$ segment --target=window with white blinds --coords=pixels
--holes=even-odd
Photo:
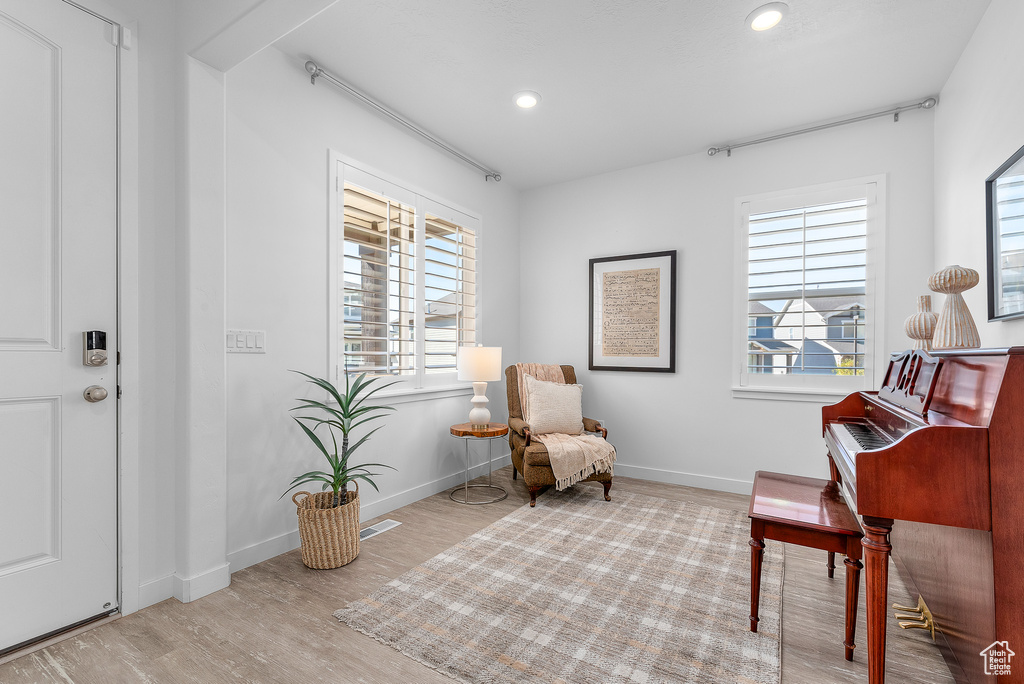
[[[476,344],[476,237],[473,231],[429,213],[425,217],[426,234],[425,249],[425,334],[425,372],[430,374],[456,371],[457,347],[463,344]]]
[[[343,368],[356,373],[411,375],[416,373],[416,273],[415,208],[345,182],[343,192],[342,288],[343,292]]]
[[[738,297],[736,319],[743,327],[734,345],[743,359],[739,363],[739,386],[814,388],[872,385],[874,342],[880,330],[876,291],[880,283],[880,267],[869,256],[883,257],[883,234],[878,206],[878,180],[844,187],[790,193],[741,201],[740,222],[742,253],[738,262]]]
[[[480,337],[477,305],[479,218],[338,160],[336,166],[336,198],[332,236],[332,326],[331,353],[335,360],[335,379],[344,382],[344,372],[391,376],[400,382],[393,392],[455,382],[457,351],[459,345],[476,343]]]

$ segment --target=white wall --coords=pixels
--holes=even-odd
[[[139,423],[138,482],[122,482],[122,487],[137,488],[140,505],[138,512],[138,550],[126,549],[125,553],[136,553],[140,587],[125,587],[126,596],[138,590],[138,598],[125,601],[129,607],[134,603],[142,607],[171,596],[174,574],[181,567],[176,549],[176,517],[180,510],[177,469],[186,451],[181,435],[181,398],[187,390],[180,374],[180,351],[187,338],[183,327],[184,311],[179,293],[188,291],[189,277],[181,268],[181,207],[190,203],[181,188],[184,130],[181,125],[189,109],[183,86],[186,54],[256,4],[258,0],[228,0],[214,4],[197,0],[174,4],[165,0],[80,0],[84,6],[105,15],[119,14],[126,22],[137,21],[132,48],[138,58],[138,188],[139,226],[138,230],[139,386],[123,388],[139,398]]]
[[[176,46],[176,13],[173,5],[155,0],[106,0],[112,7],[138,22],[133,48],[137,54],[139,69],[138,89],[139,183],[138,285],[139,315],[139,387],[125,387],[126,392],[135,392],[139,402],[138,483],[122,483],[127,487],[137,487],[140,493],[138,566],[140,583],[143,587],[142,605],[169,595],[170,577],[175,572],[174,525],[174,470],[177,453],[176,418],[176,276],[175,186]],[[102,14],[108,12],[103,2],[84,4]],[[126,592],[138,589],[126,586]]]
[[[925,283],[932,265],[932,113],[917,111],[903,115],[898,125],[884,118],[734,151],[732,157],[697,154],[525,192],[521,212],[521,318],[524,322],[520,345],[523,361],[573,364],[584,387],[585,414],[606,420],[619,454],[618,474],[745,492],[757,469],[821,476],[828,472],[820,428],[820,404],[731,398],[732,371],[735,198],[884,173],[887,177],[888,204],[886,328],[885,351],[910,347],[901,329],[904,318],[914,311],[917,294],[928,292]],[[588,258],[678,249],[677,372],[673,374],[587,371]]]
[[[936,216],[935,269],[955,263],[975,269],[981,274],[981,284],[963,295],[977,323],[983,347],[998,347],[1024,343],[1024,319],[987,323],[987,272],[984,183],[986,178],[1024,144],[1024,90],[1019,86],[1024,80],[1024,61],[1018,58],[1016,48],[1020,26],[1024,24],[1024,4],[1016,0],[993,0],[943,89],[935,121],[935,205]]]
[[[270,47],[229,72],[227,79],[227,176],[228,180],[227,285],[227,327],[267,331],[266,355],[228,355],[228,549],[233,571],[297,546],[295,507],[288,499],[278,500],[293,476],[322,465],[287,412],[308,390],[291,368],[327,377],[327,209],[328,205],[327,158],[329,148],[482,215],[482,343],[503,346],[506,363],[518,359],[518,192],[507,183],[485,182],[482,175],[363,108],[324,82],[312,87],[302,65]],[[381,494],[362,486],[363,520],[455,484],[464,470],[463,445],[447,436],[449,424],[464,421],[470,407],[468,396],[400,404],[383,429],[361,448],[357,460],[389,463],[398,469],[378,477]],[[507,415],[502,383],[491,383],[489,394],[495,421]],[[494,457],[507,453],[507,444],[494,444]],[[483,463],[483,450],[473,462]]]
[[[175,73],[176,63],[173,48],[174,33],[165,29],[174,23],[173,10],[162,3],[147,3],[139,22],[138,48],[140,52],[140,303],[140,354],[142,362],[141,393],[142,408],[140,458],[141,521],[140,540],[140,581],[145,584],[174,572],[174,519],[174,460],[177,453],[175,426],[175,354],[177,333],[174,316],[176,301],[174,286],[175,250],[175,192],[174,88],[166,80]]]

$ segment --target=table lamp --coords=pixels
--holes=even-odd
[[[459,381],[469,381],[473,383],[474,395],[471,400],[473,407],[469,414],[469,422],[472,429],[486,429],[490,419],[490,413],[487,407],[488,399],[485,394],[487,382],[501,380],[501,347],[464,346],[459,348],[457,364]]]

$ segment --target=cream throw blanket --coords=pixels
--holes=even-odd
[[[611,473],[616,459],[616,453],[614,447],[604,439],[585,433],[578,435],[552,433],[543,435],[532,435],[533,439],[542,443],[547,449],[553,473],[556,480],[556,489],[560,491],[596,473]],[[516,367],[520,399],[524,420],[530,424],[530,414],[524,376],[529,375],[538,380],[565,384],[565,379],[559,365],[531,364],[518,363]]]

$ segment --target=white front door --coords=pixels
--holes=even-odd
[[[0,0],[0,651],[117,609],[117,272],[117,53],[111,24],[60,0]],[[83,355],[83,331],[105,331],[110,360],[105,366],[86,366]],[[107,399],[90,403],[82,393],[92,385],[107,391]]]

